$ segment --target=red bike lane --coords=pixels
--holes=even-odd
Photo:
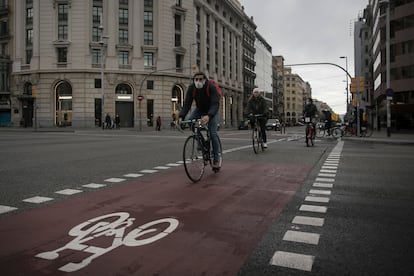
[[[0,217],[0,270],[2,275],[204,275],[228,274],[235,275],[255,247],[270,224],[278,215],[300,187],[309,172],[310,167],[288,164],[226,161],[221,172],[217,174],[207,171],[199,183],[193,184],[187,179],[182,166],[130,181],[125,184],[77,196],[15,215]]]

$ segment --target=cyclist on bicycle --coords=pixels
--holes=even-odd
[[[193,77],[193,83],[188,87],[182,108],[179,114],[179,118],[183,120],[189,111],[195,99],[196,107],[189,117],[188,120],[197,119],[201,119],[201,124],[208,124],[208,129],[212,143],[213,151],[213,168],[220,168],[219,157],[219,146],[217,129],[219,121],[219,102],[220,100],[219,95],[214,85],[208,85],[208,79],[205,73],[201,72],[196,72]],[[206,90],[208,86],[209,91]]]
[[[305,107],[304,108],[303,115],[305,118],[308,117],[311,119],[311,123],[313,127],[314,131],[315,129],[315,122],[314,118],[316,117],[317,113],[317,108],[315,104],[313,104],[313,102],[312,98],[308,98],[306,101]]]
[[[266,124],[267,121],[268,107],[265,99],[261,96],[259,88],[254,88],[252,92],[252,94],[248,100],[246,107],[245,114],[248,114],[250,118],[249,119],[252,128],[254,128],[254,115],[264,115],[260,117],[259,116],[258,120],[261,129],[261,133],[263,140],[263,148],[267,148]]]

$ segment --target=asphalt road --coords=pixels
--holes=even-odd
[[[414,147],[407,145],[388,145],[355,141],[317,140],[315,147],[306,148],[300,128],[290,128],[287,134],[269,132],[269,149],[255,156],[250,145],[250,132],[225,130],[220,133],[225,152],[223,169],[218,175],[208,170],[200,183],[193,184],[187,179],[181,164],[181,149],[186,135],[175,131],[145,132],[126,131],[24,132],[2,131],[0,138],[0,151],[3,157],[0,182],[0,270],[8,275],[154,275],[409,275],[414,271],[408,251],[412,248],[414,189],[412,185]],[[49,199],[39,203],[32,203],[35,199]]]

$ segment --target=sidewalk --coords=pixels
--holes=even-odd
[[[348,140],[366,142],[376,143],[395,144],[402,144],[400,145],[409,144],[414,145],[414,132],[412,131],[405,131],[391,132],[390,138],[389,136],[388,138],[387,133],[385,129],[380,130],[382,131],[378,131],[374,130],[372,136],[370,137],[342,137],[343,140]]]

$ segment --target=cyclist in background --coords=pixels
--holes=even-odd
[[[260,117],[258,119],[261,129],[261,133],[263,140],[263,148],[267,148],[266,124],[267,120],[268,108],[266,101],[262,96],[260,92],[259,88],[254,88],[252,92],[252,94],[248,100],[246,107],[245,113],[249,115],[249,120],[252,128],[254,128],[254,115],[264,115]]]
[[[310,117],[312,125],[314,130],[316,129],[315,126],[315,122],[314,118],[316,118],[317,112],[317,108],[315,104],[313,104],[313,102],[312,98],[308,98],[306,101],[305,108],[304,106],[303,116],[306,117]]]
[[[201,119],[201,124],[208,124],[208,129],[212,143],[213,151],[213,168],[220,168],[219,157],[219,146],[217,129],[219,121],[219,102],[220,100],[219,95],[214,85],[208,85],[208,79],[204,72],[196,72],[193,77],[193,83],[188,87],[182,108],[179,114],[179,118],[183,120],[189,111],[194,99],[196,104],[196,107],[189,117],[188,120],[197,119]],[[209,87],[209,93],[207,93],[207,87]]]

